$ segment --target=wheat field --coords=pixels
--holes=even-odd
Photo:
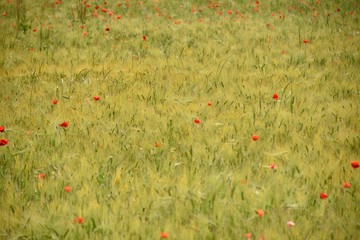
[[[155,0],[144,1],[121,0],[117,1],[1,0],[0,5],[0,108],[0,239],[287,239],[360,239],[360,116],[360,3],[355,0],[314,1],[310,0],[216,1],[197,0],[179,1]]]

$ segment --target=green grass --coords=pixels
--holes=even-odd
[[[359,171],[349,163],[360,158],[360,79],[359,75],[360,51],[359,3],[355,1],[259,1],[224,1],[216,3],[209,1],[106,1],[87,1],[89,8],[80,1],[65,1],[61,5],[51,1],[30,1],[17,0],[0,2],[0,87],[1,126],[5,127],[0,139],[8,139],[8,144],[0,147],[0,239],[160,239],[160,232],[167,232],[169,239],[247,239],[246,234],[251,233],[254,239],[356,239],[360,237]],[[84,223],[73,223],[78,215],[84,219]],[[97,18],[93,16],[96,4],[100,5]],[[324,200],[319,198],[322,191],[330,196]],[[259,209],[266,211],[262,218],[256,214]],[[65,121],[70,123],[66,129],[58,125]],[[351,184],[350,188],[342,187],[345,180]],[[103,6],[114,15],[101,12]],[[258,141],[251,140],[254,133],[260,137]],[[288,221],[294,221],[295,227],[286,226]],[[71,192],[64,192],[65,186],[71,186]],[[280,96],[278,100],[272,99],[274,92]],[[59,99],[58,104],[53,104],[52,99]],[[46,174],[44,179],[37,177],[42,173]],[[200,124],[193,123],[196,118],[200,120]],[[92,98],[100,95],[99,102]],[[269,168],[274,162],[276,169]]]

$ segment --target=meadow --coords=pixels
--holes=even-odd
[[[216,1],[200,0],[177,1],[159,0],[79,1],[43,0],[39,1],[1,0],[0,9],[0,239],[292,239],[360,239],[360,3],[356,0],[315,1],[311,0]]]

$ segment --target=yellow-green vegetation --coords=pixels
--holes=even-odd
[[[360,6],[357,0],[333,1],[266,0],[262,1],[131,1],[47,1],[3,0],[0,4],[0,104],[1,110],[0,125],[5,128],[0,134],[0,239],[220,239],[360,239],[360,179],[356,161],[360,159],[360,50]]]

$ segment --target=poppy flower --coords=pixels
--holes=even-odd
[[[196,118],[195,120],[194,118],[194,123],[199,124],[202,122],[200,120]]]
[[[79,216],[74,218],[74,223],[83,224],[84,222],[84,221],[83,217]]]
[[[288,227],[292,227],[296,225],[295,224],[293,221],[288,221],[287,224]]]
[[[6,139],[0,139],[0,146],[4,146],[8,144],[8,140]]]
[[[246,233],[245,235],[248,240],[250,240],[252,236],[252,234],[250,233]]]
[[[328,198],[328,195],[325,193],[320,193],[320,198],[324,200]]]
[[[168,238],[169,236],[170,235],[166,232],[161,232],[160,234],[160,238]]]
[[[343,185],[344,188],[350,188],[351,186],[352,185],[348,182],[344,182]]]
[[[306,39],[302,41],[306,44],[310,42],[310,40]]]
[[[278,100],[279,98],[278,94],[276,93],[274,93],[272,98],[275,100]]]
[[[360,167],[360,163],[358,161],[354,160],[355,161],[351,161],[351,166],[355,169]]]
[[[104,31],[110,31],[110,28],[108,27],[104,29],[106,30]]]
[[[154,147],[161,147],[161,143],[160,142],[156,142],[155,144],[154,142]]]
[[[69,123],[66,121],[65,121],[61,123],[58,125],[65,128],[68,127]]]
[[[70,186],[65,186],[64,189],[64,191],[68,193],[72,191],[70,190],[72,190]]]
[[[96,101],[99,101],[100,100],[100,96],[95,96],[92,98]]]
[[[273,163],[268,166],[272,169],[276,169],[277,167],[278,166],[274,163]]]
[[[253,135],[252,138],[253,141],[255,141],[259,140],[259,136],[257,135]]]
[[[210,102],[207,103],[208,106],[212,106],[212,103]]]
[[[265,213],[264,210],[260,209],[256,211],[257,214],[260,218],[264,216]]]
[[[45,173],[39,173],[37,176],[38,179],[45,179],[46,175]]]
[[[0,126],[0,132],[4,132],[5,131],[5,127],[4,126]]]
[[[143,41],[147,41],[147,36],[145,35],[142,36]]]
[[[58,104],[58,100],[57,99],[53,99],[52,102],[54,105]]]

